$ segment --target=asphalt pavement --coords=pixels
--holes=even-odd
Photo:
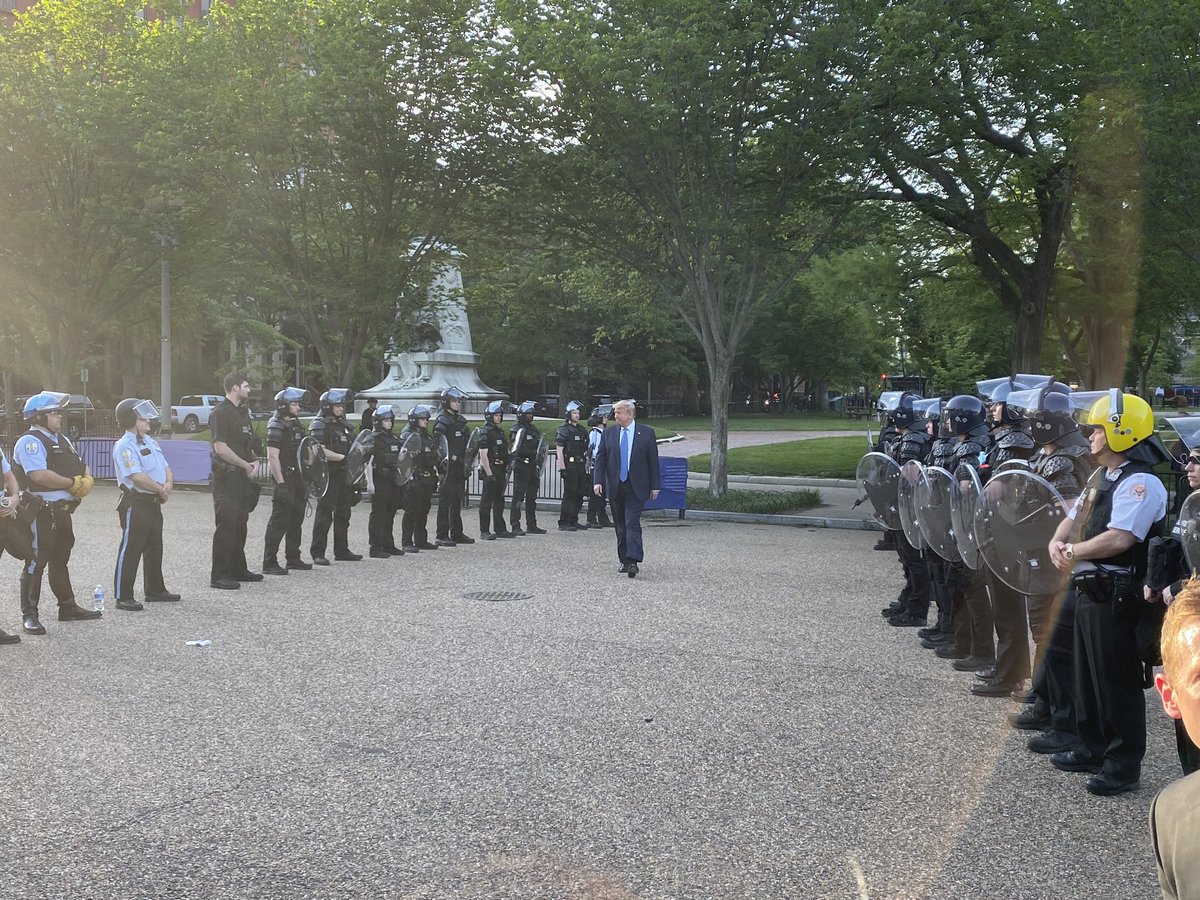
[[[212,511],[207,494],[177,494],[166,508],[168,585],[185,599],[134,613],[109,610],[98,623],[58,623],[45,599],[47,635],[0,648],[5,703],[0,741],[0,898],[1036,898],[1157,897],[1146,819],[1151,794],[1178,774],[1170,725],[1148,693],[1149,749],[1140,792],[1105,800],[1085,793],[1082,775],[1064,774],[1028,752],[1004,719],[1012,703],[969,696],[970,679],[918,648],[913,630],[889,628],[878,614],[900,587],[896,556],[872,551],[872,532],[663,519],[646,525],[646,565],[635,581],[617,574],[613,532],[557,533],[316,569],[225,592],[208,588]],[[114,488],[99,487],[78,511],[73,578],[81,595],[110,578],[118,539]],[[250,520],[249,557],[257,563],[269,501]],[[9,561],[10,601],[0,627],[17,627],[17,563]],[[494,602],[466,598],[473,591],[528,593],[528,599]],[[352,519],[352,547],[365,551],[366,506]]]

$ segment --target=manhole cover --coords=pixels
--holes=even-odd
[[[464,595],[465,599],[497,602],[500,601],[511,601],[532,599],[532,594],[513,591],[477,591],[475,592],[469,592]]]

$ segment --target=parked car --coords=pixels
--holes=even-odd
[[[171,407],[170,418],[172,430],[181,430],[188,433],[194,433],[207,428],[212,411],[223,398],[223,395],[188,395],[181,397],[179,403]]]

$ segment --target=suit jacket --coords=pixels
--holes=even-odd
[[[1196,852],[1200,837],[1200,773],[1195,773],[1166,786],[1152,801],[1150,816],[1151,833],[1157,864],[1160,886],[1165,900],[1183,900],[1200,896],[1200,855]]]
[[[654,430],[635,421],[630,453],[628,481],[635,496],[643,503],[649,499],[650,492],[660,490],[660,477],[659,458]],[[616,490],[619,480],[621,456],[620,444],[621,428],[615,424],[607,426],[602,435],[593,470],[593,484],[603,485],[606,495],[611,496]]]

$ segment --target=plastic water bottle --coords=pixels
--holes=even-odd
[[[105,592],[102,586],[98,584],[94,590],[93,597],[94,610],[101,612],[104,610]]]

